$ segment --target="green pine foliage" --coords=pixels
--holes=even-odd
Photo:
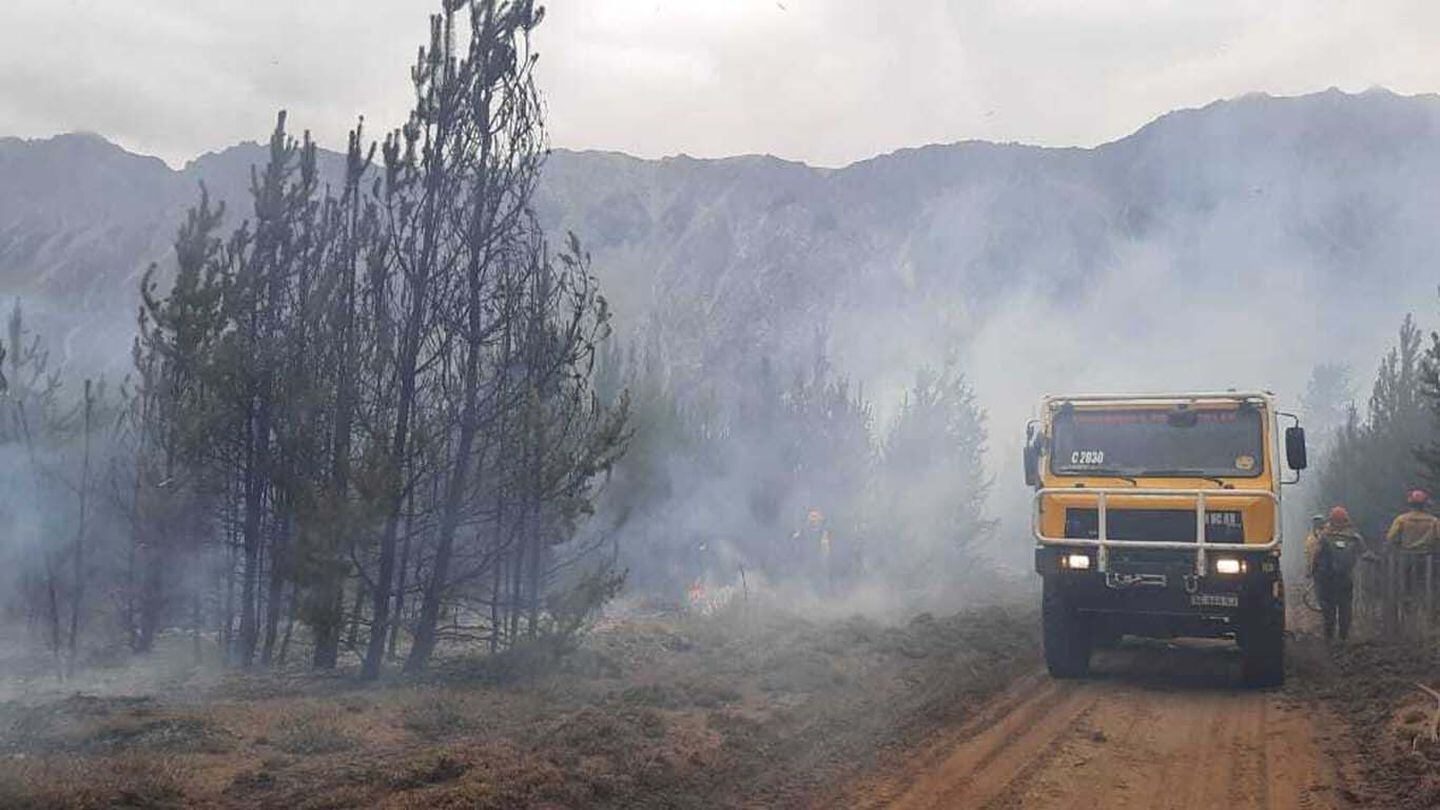
[[[1383,535],[1395,513],[1404,509],[1407,492],[1426,483],[1428,474],[1420,451],[1432,441],[1437,400],[1432,392],[1437,356],[1435,348],[1423,349],[1421,330],[1407,314],[1399,329],[1396,343],[1382,358],[1364,411],[1352,404],[1343,408],[1343,421],[1326,433],[1323,426],[1339,410],[1337,398],[1323,393],[1338,388],[1333,381],[1320,380],[1321,375],[1338,376],[1334,370],[1319,373],[1305,402],[1308,408],[1318,406],[1317,457],[1314,511],[1323,512],[1335,505],[1344,505],[1363,535],[1373,539]]]

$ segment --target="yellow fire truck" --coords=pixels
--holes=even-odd
[[[1284,588],[1280,569],[1282,485],[1295,482],[1306,465],[1305,434],[1294,416],[1278,412],[1269,391],[1140,395],[1047,396],[1028,427],[1023,459],[1027,484],[1034,489],[1032,522],[1036,569],[1043,579],[1043,639],[1047,667],[1054,678],[1085,677],[1095,644],[1118,640],[1120,636],[1234,638],[1242,651],[1243,679],[1252,686],[1279,685],[1284,677]]]

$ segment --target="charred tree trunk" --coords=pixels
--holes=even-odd
[[[91,436],[93,408],[92,382],[87,378],[84,382],[83,424],[83,455],[81,476],[78,491],[78,524],[72,557],[73,569],[72,603],[67,664],[67,676],[73,678],[78,654],[78,644],[85,591],[85,562],[88,498],[91,454]]]
[[[239,552],[242,544],[239,534],[238,502],[240,494],[238,490],[238,481],[232,480],[227,483],[226,493],[228,517],[226,531],[225,602],[223,610],[222,640],[225,657],[233,661],[237,647],[235,635],[236,627],[236,614],[235,609]]]
[[[137,652],[146,653],[152,651],[161,618],[163,603],[163,567],[165,563],[157,548],[153,544],[143,549],[144,561],[144,579],[141,589],[138,635],[135,647]]]
[[[64,681],[64,669],[62,661],[61,615],[57,587],[57,577],[52,556],[46,551],[46,590],[48,613],[47,618],[49,630],[49,642],[55,663],[57,680]]]
[[[202,634],[204,623],[203,601],[200,591],[197,586],[193,591],[190,598],[191,604],[192,639],[192,654],[194,663],[197,667],[203,663]]]
[[[278,654],[277,664],[284,667],[291,641],[296,618],[296,609],[298,601],[298,585],[292,585],[287,603],[285,629]]]
[[[348,617],[349,621],[345,642],[346,647],[353,650],[358,649],[360,629],[364,616],[364,606],[367,595],[367,587],[365,581],[362,579],[357,582],[353,605]]]
[[[387,645],[387,658],[395,661],[397,654],[399,628],[404,619],[405,599],[408,569],[410,565],[412,537],[414,530],[414,495],[413,490],[407,497],[408,506],[406,511],[405,528],[400,556],[395,609],[397,618],[390,623]]]
[[[337,666],[339,648],[344,617],[343,602],[344,590],[342,582],[326,582],[319,610],[324,613],[324,617],[315,623],[313,630],[315,636],[312,663],[313,668],[323,670],[332,670]]]
[[[341,514],[349,516],[351,467],[358,359],[357,311],[360,301],[357,289],[357,269],[363,240],[360,185],[373,160],[375,149],[373,142],[367,153],[362,154],[363,129],[357,126],[348,137],[346,184],[341,203],[344,219],[340,260],[340,291],[334,319],[336,354],[334,424],[330,449],[330,483]],[[344,619],[345,560],[355,541],[353,521],[346,520],[331,538],[334,557],[323,571],[316,589],[313,629],[315,640],[312,667],[328,671],[337,665],[341,630]]]
[[[253,662],[258,642],[258,591],[261,548],[263,540],[261,515],[264,498],[264,483],[261,470],[265,467],[267,438],[270,430],[269,404],[260,402],[248,439],[246,451],[247,459],[244,481],[244,509],[242,539],[244,553],[238,659],[237,664],[246,668]]]
[[[425,586],[413,641],[406,665],[407,670],[416,671],[424,668],[434,650],[442,600],[448,585],[449,569],[464,498],[468,488],[475,439],[478,431],[479,380],[480,346],[472,345],[467,354],[462,385],[464,393],[460,430],[437,533],[437,546],[429,578]],[[479,335],[480,293],[478,286],[478,269],[473,267],[469,307],[469,326],[472,337]]]
[[[271,542],[268,589],[266,600],[264,640],[260,663],[267,666],[272,663],[282,609],[283,592],[286,579],[285,575],[286,557],[289,540],[290,520],[288,516],[273,520],[273,537]]]

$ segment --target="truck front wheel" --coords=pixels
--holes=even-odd
[[[1088,675],[1093,642],[1089,620],[1073,608],[1059,584],[1051,577],[1046,577],[1043,586],[1042,616],[1044,653],[1048,670],[1052,677],[1063,679],[1079,678]]]
[[[1271,687],[1283,685],[1285,676],[1284,665],[1285,625],[1283,608],[1266,605],[1252,609],[1238,638],[1242,654],[1242,678],[1246,685],[1258,688]]]

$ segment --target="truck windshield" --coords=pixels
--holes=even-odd
[[[1051,471],[1059,475],[1114,475],[1136,477],[1254,477],[1261,474],[1264,464],[1261,412],[1253,407],[1221,409],[1179,409],[1171,408],[1098,410],[1065,408],[1052,419]]]

